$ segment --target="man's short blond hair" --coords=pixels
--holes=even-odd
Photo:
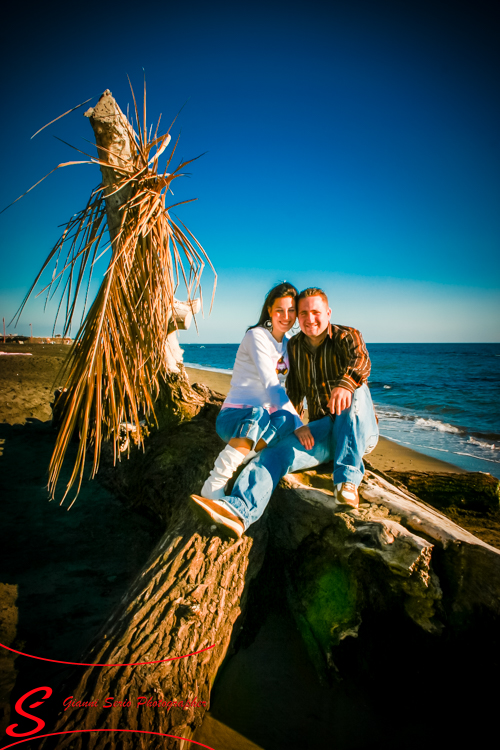
[[[297,310],[301,300],[309,297],[318,296],[323,300],[327,307],[329,307],[328,298],[326,294],[322,289],[312,287],[302,290],[298,296],[297,301]]]

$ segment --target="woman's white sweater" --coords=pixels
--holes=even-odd
[[[262,406],[272,413],[278,409],[284,409],[289,411],[297,417],[297,427],[302,423],[288,397],[283,385],[288,369],[288,360],[286,352],[287,336],[280,342],[276,341],[268,329],[260,326],[251,329],[246,333],[238,349],[234,366],[230,389],[222,408],[234,408]]]

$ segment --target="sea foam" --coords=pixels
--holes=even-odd
[[[494,444],[494,443],[490,444],[483,440],[479,440],[471,436],[470,436],[468,440],[469,443],[476,445],[482,448],[493,450],[500,450],[500,446]]]
[[[454,426],[447,423],[444,423],[438,420],[421,418],[417,418],[414,424],[420,428],[437,430],[441,432],[451,433],[455,434],[459,434],[462,432],[459,428]]]

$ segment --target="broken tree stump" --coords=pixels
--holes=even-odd
[[[130,181],[118,190],[116,189],[122,170],[132,172],[132,154],[137,148],[133,136],[133,129],[108,88],[102,95],[95,107],[88,109],[85,113],[92,127],[101,165],[102,180],[105,192],[107,222],[111,241],[115,245],[123,231],[124,209],[130,197],[132,188]],[[177,339],[177,330],[187,329],[192,321],[193,317],[201,308],[200,299],[190,299],[181,302],[174,297],[164,299],[163,303],[166,309],[168,328],[162,346],[165,365],[165,375],[161,382],[158,403],[160,414],[158,421],[161,427],[168,413],[170,422],[192,416],[192,405],[202,403],[198,395],[191,387],[182,364],[182,352]],[[163,269],[166,289],[174,289],[174,269],[167,264]],[[167,135],[163,144],[162,151],[167,147],[171,139],[171,135]],[[169,245],[171,232],[169,227],[165,241]],[[150,183],[152,190],[158,189],[154,180]],[[149,271],[145,269],[143,278],[147,278]],[[144,237],[148,234],[145,227]]]
[[[96,707],[67,710],[59,717],[54,732],[75,731],[59,739],[57,748],[110,747],[108,733],[99,733],[96,740],[79,732],[83,729],[122,729],[169,734],[174,737],[161,740],[164,748],[183,747],[178,738],[190,739],[210,705],[210,689],[231,642],[234,626],[244,609],[247,582],[259,571],[265,547],[265,531],[262,526],[239,542],[212,534],[209,526],[200,524],[187,506],[184,518],[163,537],[117,611],[108,621],[83,661],[98,664],[115,664],[119,666],[80,668],[83,672],[71,693],[73,701],[96,701]],[[146,748],[151,746],[152,735],[117,733],[111,745],[116,748]],[[115,708],[103,706],[110,695],[116,703]],[[140,662],[142,666],[120,666]],[[199,655],[185,656],[200,651]]]
[[[445,631],[461,632],[472,626],[475,618],[486,613],[490,620],[500,624],[500,551],[477,538],[410,494],[371,472],[367,472],[360,488],[361,504],[358,510],[335,502],[332,492],[325,488],[331,481],[331,475],[322,476],[320,471],[287,475],[282,481],[273,499],[270,521],[270,538],[281,553],[286,572],[288,601],[320,677],[327,681],[335,671],[335,649],[345,638],[357,636],[365,614],[371,611],[396,611],[426,633],[438,636]]]
[[[169,734],[189,740],[209,706],[211,686],[233,639],[233,632],[245,609],[249,581],[260,571],[266,549],[267,532],[265,523],[256,524],[242,540],[237,541],[220,535],[205,517],[199,517],[188,495],[199,490],[220,448],[213,424],[221,401],[212,393],[213,401],[191,420],[150,436],[145,456],[135,451],[131,461],[106,473],[106,482],[138,506],[155,515],[167,530],[118,608],[108,620],[81,661],[93,664],[124,664],[173,660],[136,666],[78,667],[63,688],[64,698],[72,694],[74,701],[97,701],[98,708],[76,707],[60,713],[53,731],[71,731],[52,746],[48,740],[46,747],[97,748],[150,748],[152,735],[128,733],[101,733],[94,735],[78,732],[83,729],[132,729]],[[183,748],[182,742],[173,738],[161,738],[163,748]],[[121,705],[103,709],[103,704],[110,695]],[[137,705],[141,696],[165,705]],[[194,704],[186,708],[167,704],[180,701]],[[207,648],[200,655],[177,658]]]

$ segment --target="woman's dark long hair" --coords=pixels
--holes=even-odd
[[[257,323],[248,327],[247,331],[253,328],[260,326],[266,327],[266,323],[270,320],[269,310],[273,305],[276,299],[284,297],[290,297],[296,300],[299,294],[297,289],[291,284],[285,281],[272,288],[267,294],[259,319]]]

